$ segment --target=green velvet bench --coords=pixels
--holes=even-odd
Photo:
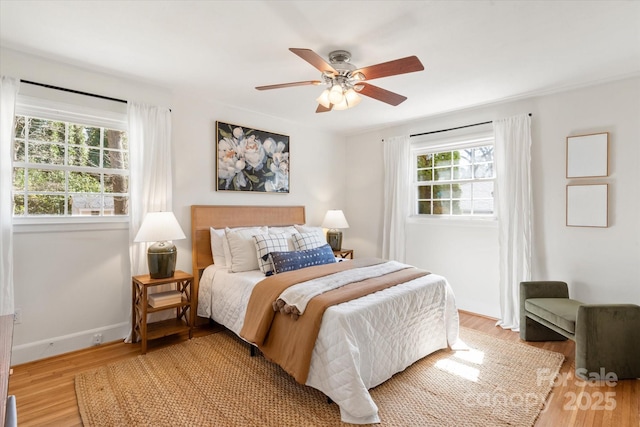
[[[640,306],[632,304],[585,304],[569,298],[567,283],[559,281],[531,281],[520,283],[520,338],[527,341],[556,341],[570,339],[574,341],[576,346],[575,359],[576,375],[584,379],[603,379],[602,374],[614,373],[618,379],[631,379],[640,378]]]

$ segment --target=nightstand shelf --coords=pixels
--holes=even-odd
[[[147,313],[152,313],[165,310],[172,308],[178,308],[183,307],[190,304],[190,302],[183,297],[181,302],[179,303],[161,306],[159,307],[153,307],[149,304],[147,308]]]
[[[144,355],[147,350],[147,341],[149,340],[189,331],[189,338],[192,338],[195,319],[195,309],[192,296],[193,276],[178,270],[172,277],[163,279],[153,279],[148,275],[132,276],[132,316],[133,342],[141,341],[141,351]],[[153,308],[149,303],[149,298],[148,288],[167,284],[175,284],[175,290],[181,293],[181,302]],[[148,323],[148,314],[166,310],[175,310],[176,317],[171,319]]]
[[[169,319],[150,323],[147,324],[147,340],[151,340],[184,332],[190,330],[190,326],[183,321],[178,319]]]

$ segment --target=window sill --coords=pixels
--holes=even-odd
[[[52,217],[40,218],[13,218],[13,229],[14,233],[30,233],[53,232],[82,231],[117,230],[129,229],[129,216],[124,217],[83,217],[61,218]]]
[[[498,228],[498,221],[496,217],[480,217],[458,216],[426,216],[414,215],[409,217],[407,222],[410,224],[448,225],[464,227],[483,227]]]

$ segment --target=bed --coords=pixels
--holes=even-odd
[[[290,371],[286,361],[275,360],[299,382],[319,390],[340,407],[341,421],[354,424],[379,423],[378,408],[368,391],[427,355],[454,344],[458,337],[458,315],[452,290],[444,277],[431,273],[425,272],[399,279],[399,283],[347,301],[328,306],[318,322],[319,328],[311,350],[308,370],[302,378]],[[258,289],[288,275],[306,276],[313,270],[328,272],[349,270],[351,274],[369,269],[403,268],[402,273],[417,270],[410,266],[397,266],[388,261],[363,259],[310,267],[267,277],[260,269],[233,273],[230,266],[216,266],[213,262],[211,239],[211,228],[219,230],[257,226],[275,228],[306,224],[304,206],[212,206],[194,205],[191,209],[192,227],[191,231],[194,280],[194,294],[199,316],[208,318],[222,325],[250,343],[256,342],[246,338],[247,325],[256,306]],[[270,310],[274,325],[279,322],[296,329],[301,319],[307,320],[311,315],[306,312],[297,319],[274,308]],[[271,361],[269,345],[258,346]],[[332,273],[326,277],[338,277],[339,273]],[[292,339],[294,352],[297,342]]]

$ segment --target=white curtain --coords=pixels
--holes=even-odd
[[[128,130],[130,153],[130,188],[131,200],[129,208],[130,224],[131,269],[132,275],[138,275],[147,273],[146,250],[148,246],[144,243],[134,243],[133,241],[147,212],[172,211],[172,176],[171,153],[171,116],[168,108],[151,106],[129,102],[128,107]]]
[[[400,262],[405,262],[405,244],[406,238],[405,233],[406,221],[410,213],[411,187],[410,170],[410,140],[408,136],[399,136],[384,140],[384,169],[385,173],[384,188],[384,212],[383,235],[383,258]]]
[[[129,207],[130,223],[129,230],[131,269],[131,275],[139,275],[148,273],[146,254],[148,243],[135,243],[134,239],[147,212],[172,211],[172,175],[171,152],[171,116],[168,108],[152,106],[128,102],[128,128],[130,159],[130,193],[131,197]],[[161,320],[163,313],[153,313],[151,320]],[[132,342],[132,330],[124,341]],[[157,292],[164,290],[168,285],[156,287]]]
[[[506,329],[519,330],[519,282],[530,280],[531,276],[532,193],[531,188],[530,156],[531,138],[531,118],[527,114],[494,121],[495,150],[494,158],[497,180],[494,194],[497,204],[497,213],[499,225],[499,241],[500,299],[501,317],[497,324]]]
[[[13,254],[13,229],[12,224],[13,208],[12,197],[13,179],[12,166],[13,138],[15,114],[15,104],[20,82],[14,78],[4,76],[0,78],[0,229],[0,315],[14,314]]]

